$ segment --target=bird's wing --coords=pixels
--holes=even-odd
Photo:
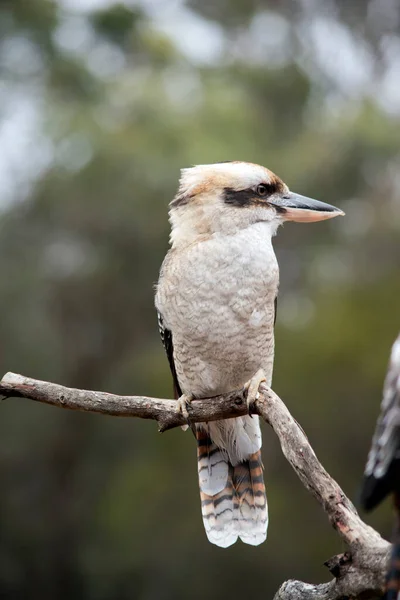
[[[173,345],[172,334],[170,330],[165,327],[161,313],[157,310],[159,332],[160,332],[161,339],[168,358],[169,363],[173,379],[175,397],[178,398],[182,395],[182,391],[178,380],[174,361],[173,350]]]
[[[361,502],[366,510],[372,509],[390,492],[400,492],[400,334],[393,346],[388,370],[385,382],[381,410],[376,427],[364,475],[364,480],[361,495]]]

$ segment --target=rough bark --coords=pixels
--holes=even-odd
[[[303,484],[323,508],[330,522],[347,546],[347,553],[334,557],[325,563],[334,577],[329,583],[316,585],[290,580],[282,584],[273,600],[367,600],[382,594],[385,572],[391,546],[379,534],[361,520],[355,508],[339,486],[326,471],[318,460],[302,429],[291,415],[283,402],[272,390],[261,383],[259,397],[250,407],[250,413],[258,414],[272,427],[279,439],[283,453]],[[141,396],[120,396],[103,392],[72,389],[57,384],[36,380],[8,372],[0,383],[0,394],[6,397],[21,397],[69,409],[101,413],[114,416],[137,417],[156,420],[161,432],[185,424],[185,420],[176,410],[176,402],[172,400],[152,398]],[[245,415],[248,411],[245,389],[208,399],[194,400],[188,408],[191,422],[202,422]]]

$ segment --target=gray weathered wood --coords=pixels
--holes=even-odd
[[[347,547],[348,553],[333,558],[326,563],[335,578],[328,583],[316,585],[290,580],[281,585],[273,600],[342,600],[346,598],[366,600],[382,593],[384,582],[384,574],[389,557],[390,545],[376,531],[361,520],[355,508],[340,487],[326,471],[318,460],[302,429],[291,415],[282,400],[265,384],[261,384],[259,397],[250,408],[251,413],[259,414],[274,430],[279,439],[283,453],[303,484],[323,508],[333,526]],[[100,413],[108,415],[143,418],[156,420],[161,432],[186,423],[182,415],[176,412],[176,402],[172,400],[152,398],[143,396],[120,396],[103,392],[80,390],[29,378],[8,372],[0,382],[0,394],[6,397],[21,397],[69,409]],[[245,415],[248,411],[245,389],[212,398],[193,401],[188,408],[191,422],[195,423]]]

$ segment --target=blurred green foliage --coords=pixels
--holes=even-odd
[[[355,502],[378,407],[389,350],[400,326],[399,103],[390,96],[390,74],[396,59],[389,50],[400,42],[398,11],[389,0],[378,2],[215,2],[108,4],[84,6],[45,0],[15,0],[0,4],[0,138],[2,142],[0,221],[0,372],[10,370],[71,386],[170,397],[172,381],[159,339],[153,305],[153,288],[168,242],[167,206],[176,189],[180,166],[237,158],[262,163],[277,172],[294,190],[343,207],[347,218],[314,225],[287,225],[275,241],[281,272],[274,387],[304,428],[321,461]],[[270,511],[268,543],[256,549],[239,544],[224,551],[208,544],[201,523],[194,444],[190,435],[177,430],[160,437],[152,423],[70,413],[16,399],[2,403],[0,425],[0,597],[12,600],[105,600],[239,597],[260,593],[269,599],[285,577],[322,581],[330,576],[321,564],[342,547],[323,514],[289,468],[271,431],[265,426],[263,452]],[[388,502],[367,520],[388,537],[392,526]],[[332,52],[323,54],[314,39],[327,25]]]

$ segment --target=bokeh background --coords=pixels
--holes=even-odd
[[[347,217],[313,225],[287,224],[274,241],[282,272],[276,331],[277,348],[274,386],[305,430],[323,464],[355,503],[378,408],[390,347],[400,327],[400,3],[396,0],[272,0],[146,0],[116,3],[102,0],[1,0],[0,15],[0,372],[13,371],[71,386],[171,398],[171,377],[159,338],[153,304],[153,289],[168,242],[167,207],[175,192],[181,166],[236,159],[262,163],[280,175],[293,190],[342,207]],[[330,579],[322,562],[344,548],[317,504],[302,487],[284,458],[272,431],[265,425],[263,453],[270,511],[269,541],[256,549],[239,543],[225,551],[207,543],[200,516],[194,440],[179,429],[160,436],[154,423],[64,411],[19,399],[9,399],[0,406],[0,597],[9,600],[152,600],[257,597],[271,598],[282,580],[294,577],[316,582]],[[366,520],[389,538],[392,518],[389,501]]]

